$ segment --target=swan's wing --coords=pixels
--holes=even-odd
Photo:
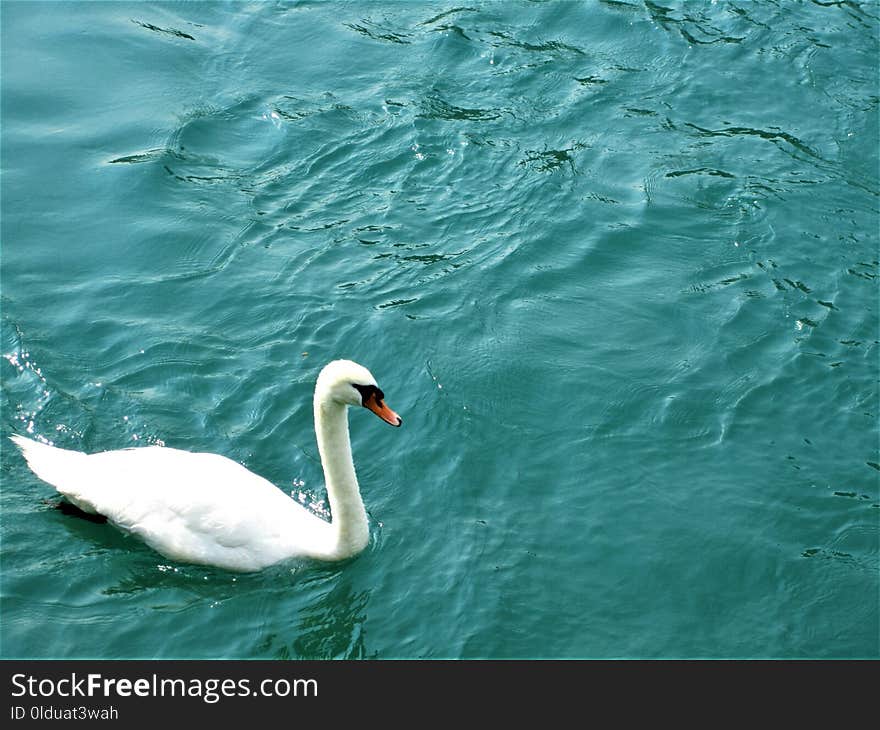
[[[87,455],[16,437],[16,441],[33,471],[84,511],[102,514],[121,529],[134,534],[168,558],[245,570],[257,569],[295,554],[307,554],[329,539],[329,524],[307,511],[269,482],[232,460],[220,455],[188,452],[156,446],[110,451]],[[300,550],[299,545],[311,548]]]

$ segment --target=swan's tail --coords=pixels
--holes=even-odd
[[[59,448],[18,435],[13,435],[9,437],[21,451],[29,467],[39,478],[55,487],[58,491],[66,496],[70,497],[64,483],[70,482],[70,475],[76,473],[87,455],[83,453]],[[74,499],[74,503],[85,511],[94,513],[94,509],[80,500]]]

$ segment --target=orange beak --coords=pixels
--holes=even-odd
[[[374,413],[387,423],[398,428],[402,424],[402,420],[400,416],[392,410],[381,400],[377,396],[375,391],[368,396],[363,405]]]

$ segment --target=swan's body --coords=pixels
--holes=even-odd
[[[125,532],[132,533],[171,560],[216,566],[237,571],[253,571],[296,556],[336,561],[356,555],[368,544],[368,523],[352,460],[348,428],[347,406],[362,404],[393,425],[400,426],[401,419],[382,402],[383,395],[369,371],[350,361],[338,360],[327,365],[318,377],[314,399],[315,427],[333,521],[326,522],[290,498],[272,484],[229,458],[209,453],[195,453],[159,446],[127,449],[91,454],[65,450],[19,436],[10,437],[20,448],[33,472],[83,511],[102,515]]]

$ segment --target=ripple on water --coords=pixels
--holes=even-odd
[[[4,65],[4,129],[10,185],[4,208],[3,397],[6,428],[92,451],[153,441],[229,454],[322,513],[327,500],[312,430],[311,398],[316,372],[331,357],[353,357],[370,365],[407,425],[384,430],[358,410],[351,415],[353,450],[373,527],[369,550],[343,566],[286,565],[245,578],[171,563],[107,527],[74,521],[42,502],[51,496],[12,449],[3,448],[4,643],[6,654],[122,657],[795,656],[876,654],[876,573],[877,459],[876,156],[876,13],[865,4],[709,4],[683,9],[648,3],[601,2],[466,7],[191,4],[120,15],[104,3],[46,15],[16,3],[4,8],[4,38],[21,62]]]

